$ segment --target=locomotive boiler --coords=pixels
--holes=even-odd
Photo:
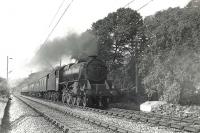
[[[56,68],[45,76],[33,82],[28,84],[22,92],[22,94],[23,94],[40,97],[56,101],[56,100],[60,100],[64,103],[75,105],[94,107],[107,107],[108,104],[112,95],[111,94],[111,90],[112,86],[110,81],[107,80],[107,72],[108,74],[107,68],[105,62],[104,62],[95,56],[90,56],[88,60],[85,61],[81,60],[75,63]]]
[[[106,107],[108,104],[111,95],[110,92],[110,87],[111,87],[107,80],[107,68],[104,62],[96,57],[97,56],[90,56],[90,59],[87,61],[79,61],[78,63],[74,64],[70,64],[60,69],[61,76],[60,79],[60,83],[62,86],[62,100],[63,102],[67,102],[69,104],[73,104],[87,106],[101,106]]]

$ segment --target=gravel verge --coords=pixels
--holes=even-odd
[[[124,118],[119,118],[108,115],[104,115],[91,111],[85,110],[81,110],[76,108],[72,108],[65,106],[58,105],[54,103],[49,102],[42,100],[37,99],[28,97],[29,98],[47,105],[49,105],[61,110],[66,110],[66,109],[71,111],[80,115],[83,115],[85,117],[89,117],[94,119],[97,120],[108,123],[111,123],[118,126],[129,130],[145,133],[166,133],[181,132],[177,130],[165,127],[159,126],[155,126],[151,124],[139,122],[136,122],[132,120],[128,120]]]
[[[107,133],[111,132],[112,133],[112,131],[106,129],[87,122],[76,118],[68,115],[67,114],[63,114],[62,112],[54,110],[54,109],[48,107],[41,104],[39,104],[30,100],[26,99],[23,98],[24,101],[29,104],[35,108],[39,109],[42,112],[53,118],[60,123],[64,124],[62,125],[66,125],[70,128],[78,133]]]
[[[61,131],[57,128],[54,126],[53,126],[37,113],[30,108],[22,102],[14,97],[12,97],[12,99],[10,102],[9,108],[8,109],[6,113],[6,117],[4,123],[4,127],[0,132],[3,133],[48,133],[61,133]]]

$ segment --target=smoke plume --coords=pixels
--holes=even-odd
[[[81,59],[85,58],[91,55],[96,55],[97,53],[97,46],[95,34],[94,36],[91,31],[87,31],[79,35],[75,33],[71,33],[66,36],[66,37],[54,39],[54,40],[42,45],[38,51],[37,50],[36,54],[32,60],[31,63],[33,66],[46,67],[51,63],[53,65],[56,63],[58,63],[61,57],[67,57],[78,60]]]

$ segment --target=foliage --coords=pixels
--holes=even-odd
[[[110,70],[115,70],[121,67],[122,67],[125,62],[126,57],[135,56],[136,54],[136,49],[138,53],[142,52],[144,48],[144,42],[146,38],[145,37],[142,31],[143,29],[143,21],[141,16],[135,11],[129,8],[120,8],[115,12],[108,14],[108,16],[101,20],[99,20],[92,25],[92,29],[97,37],[98,37],[98,55],[102,58],[106,60],[109,66]]]
[[[143,20],[139,13],[129,8],[120,8],[115,12],[108,14],[108,16],[103,19],[99,20],[92,25],[92,29],[93,33],[97,36],[97,42],[98,56],[106,61],[109,71],[109,78],[113,80],[115,85],[117,89],[134,90],[135,88],[135,74],[136,70],[135,65],[139,62],[139,58],[142,57],[146,44],[147,39],[144,33]],[[132,95],[131,97],[136,97]]]
[[[200,60],[199,54],[200,32],[200,7],[193,6],[192,7],[190,3],[188,6],[182,9],[178,8],[170,8],[165,11],[159,12],[153,16],[147,17],[145,20],[146,29],[146,33],[151,40],[149,41],[150,47],[146,48],[145,53],[141,61],[140,66],[140,73],[143,78],[143,83],[147,94],[150,96],[154,93],[158,93],[160,100],[163,100],[174,103],[181,103],[185,104],[193,102],[191,99],[197,92],[199,85],[200,80],[200,76],[199,72],[200,68],[199,60]]]
[[[7,84],[6,79],[0,77],[0,95],[4,95],[8,94]]]

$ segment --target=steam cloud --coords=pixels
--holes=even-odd
[[[66,56],[77,60],[85,58],[91,55],[97,55],[97,43],[95,35],[93,35],[91,31],[88,30],[80,35],[79,35],[75,33],[71,33],[65,37],[63,38],[56,39],[52,41],[48,42],[40,47],[40,48],[36,53],[36,54],[30,63],[34,66],[47,67],[49,65],[48,62],[52,64],[58,63],[61,57],[66,57]]]

